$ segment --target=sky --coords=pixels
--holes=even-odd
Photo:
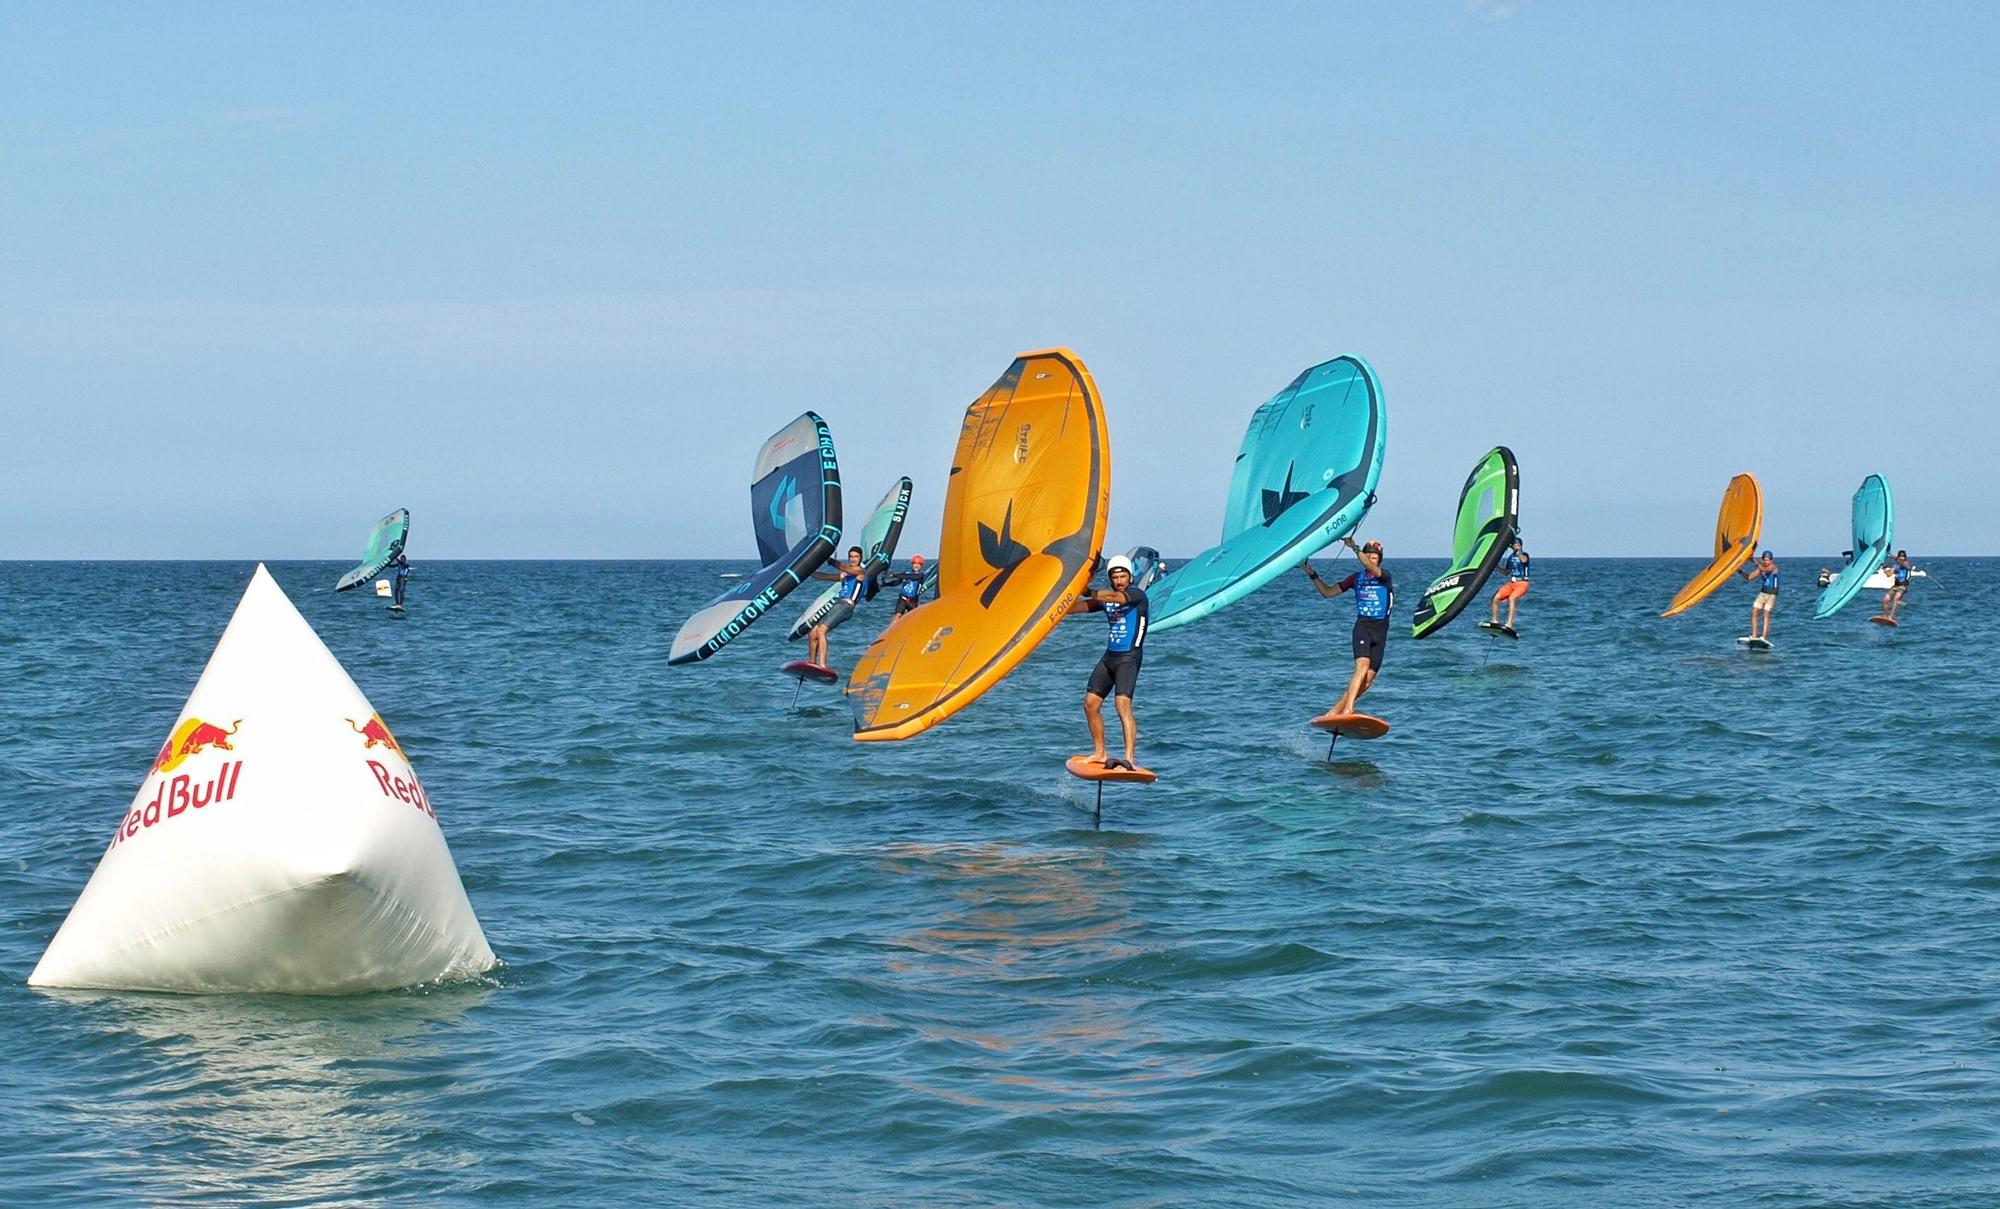
[[[1390,411],[1386,469],[1363,533],[1410,557],[1446,554],[1458,486],[1488,447],[1508,444],[1522,466],[1522,528],[1536,556],[1706,555],[1727,479],[1749,469],[1766,488],[1766,545],[1805,556],[1845,547],[1850,494],[1873,471],[1895,487],[1899,543],[1918,555],[2000,552],[1989,482],[2000,446],[1992,386],[2000,377],[2000,7],[1970,4],[1585,4],[1530,0],[1415,0],[1380,4],[10,4],[0,13],[0,558],[350,558],[389,509],[412,509],[412,558],[751,558],[747,476],[761,441],[808,407],[829,421],[857,515],[903,473],[916,482],[904,553],[933,549],[961,414],[1020,351],[1061,344],[1083,357],[1105,397],[1114,457],[1108,549],[1144,543],[1183,556],[1217,540],[1232,460],[1251,412],[1306,366],[1351,352],[1377,368]]]

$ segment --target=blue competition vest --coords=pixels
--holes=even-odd
[[[851,604],[858,604],[863,594],[865,587],[864,577],[857,575],[851,576],[843,573],[839,582],[840,598]]]
[[[1510,548],[1503,557],[1502,568],[1508,573],[1510,580],[1526,582],[1530,580],[1530,557],[1524,549],[1518,557]]]
[[[1373,576],[1364,570],[1352,573],[1343,582],[1343,587],[1350,587],[1355,593],[1357,619],[1381,620],[1388,618],[1391,600],[1391,576],[1387,573],[1379,577]]]
[[[1108,625],[1107,653],[1138,652],[1143,642],[1147,622],[1148,602],[1144,592],[1135,588],[1127,588],[1128,603],[1103,603],[1097,606],[1106,614]]]
[[[1898,562],[1893,569],[1893,583],[1899,587],[1906,587],[1910,578],[1911,568]]]
[[[922,576],[912,571],[911,576],[903,579],[899,586],[898,593],[899,599],[915,602],[919,599],[922,588]]]
[[[1759,583],[1761,593],[1777,594],[1779,590],[1779,581],[1780,573],[1775,570],[1768,572],[1760,572]]]

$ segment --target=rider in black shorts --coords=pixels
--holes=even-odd
[[[1104,612],[1110,625],[1106,650],[1092,671],[1087,684],[1084,708],[1093,744],[1092,761],[1116,767],[1121,762],[1107,759],[1105,735],[1101,709],[1105,696],[1114,696],[1123,732],[1125,766],[1135,767],[1137,725],[1131,702],[1141,664],[1148,605],[1146,594],[1132,585],[1132,565],[1123,555],[1112,558],[1106,567],[1110,588],[1088,591],[1070,606],[1069,613]]]
[[[1334,585],[1326,584],[1308,560],[1301,566],[1323,597],[1332,597],[1351,590],[1356,593],[1356,617],[1352,634],[1352,651],[1355,662],[1353,675],[1346,691],[1328,713],[1337,715],[1353,712],[1360,696],[1370,688],[1381,666],[1388,636],[1388,618],[1393,605],[1392,576],[1382,565],[1382,546],[1374,540],[1359,546],[1350,537],[1341,539],[1360,557],[1361,569]]]

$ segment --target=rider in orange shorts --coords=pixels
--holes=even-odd
[[[1500,587],[1491,598],[1491,615],[1494,624],[1499,624],[1499,609],[1502,602],[1507,604],[1506,628],[1512,630],[1514,623],[1515,613],[1519,598],[1527,594],[1530,587],[1530,557],[1524,549],[1521,537],[1515,536],[1509,549],[1504,556],[1500,568],[1508,574],[1508,582]]]

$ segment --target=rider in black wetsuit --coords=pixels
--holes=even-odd
[[[393,596],[391,608],[399,611],[403,609],[407,581],[411,573],[411,564],[405,555],[399,552],[389,565],[393,573]]]

